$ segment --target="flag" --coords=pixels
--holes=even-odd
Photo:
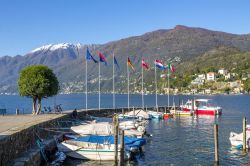
[[[175,69],[169,62],[168,67],[172,72],[175,72]]]
[[[162,63],[160,60],[155,60],[155,63],[156,67],[162,70],[165,70],[166,68]]]
[[[95,62],[93,63],[98,63],[98,61],[94,59],[94,58],[89,51],[87,47],[86,56],[86,60],[93,60]]]
[[[128,56],[127,64],[131,67],[133,71],[135,71],[134,67],[130,59],[129,58]]]
[[[105,64],[106,66],[107,64],[107,62],[104,57],[100,52],[98,52],[99,60],[100,62],[104,62]]]
[[[118,62],[115,57],[116,56],[112,56],[114,57],[113,61],[114,59],[114,64],[116,65],[118,69],[120,68]]]
[[[144,60],[143,58],[142,60],[142,67],[145,69],[149,69],[149,64],[147,64]]]

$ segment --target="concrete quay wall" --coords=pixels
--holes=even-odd
[[[0,166],[11,165],[20,165],[18,166],[25,165],[42,165],[42,157],[36,144],[36,140],[40,137],[44,140],[47,140],[47,148],[50,148],[51,151],[55,149],[56,146],[53,138],[55,135],[59,135],[62,133],[57,133],[45,130],[42,129],[46,128],[69,127],[67,122],[62,126],[61,122],[59,127],[59,122],[69,121],[73,120],[71,118],[72,109],[71,111],[66,111],[61,114],[47,114],[42,121],[36,121],[28,124],[22,125],[17,126],[9,130],[4,132],[0,132]],[[87,116],[107,117],[111,117],[115,113],[119,113],[131,111],[134,109],[132,108],[129,109],[125,108],[120,108],[118,109],[103,109],[99,110],[93,109],[87,110],[78,110],[78,115],[79,119],[84,120]],[[14,118],[18,121],[26,116],[11,115],[16,117]],[[159,107],[159,111],[163,112],[165,111],[165,107]],[[37,118],[39,116],[33,116],[33,118]],[[4,123],[12,123],[11,121]],[[8,118],[7,116],[2,118]],[[155,109],[153,108],[147,108],[150,109]]]

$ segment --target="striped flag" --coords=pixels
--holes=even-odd
[[[175,69],[169,62],[168,67],[172,72],[175,72]]]
[[[145,69],[149,69],[149,64],[147,64],[144,60],[143,58],[142,60],[142,67]]]
[[[166,68],[162,63],[160,60],[155,60],[155,63],[156,67],[162,70],[165,70]]]
[[[128,58],[127,62],[128,66],[130,66],[131,67],[133,71],[135,71],[134,67],[129,57]]]

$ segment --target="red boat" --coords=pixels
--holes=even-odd
[[[194,114],[201,115],[221,115],[222,113],[222,108],[217,106],[212,106],[211,104],[211,100],[209,99],[195,99],[194,102],[194,104],[193,108]],[[192,100],[188,100],[186,104],[181,106],[181,107],[184,112],[188,112],[192,111]]]

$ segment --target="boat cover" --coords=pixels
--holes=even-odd
[[[90,135],[88,136],[81,136],[76,139],[75,140],[75,141],[86,142],[102,144],[114,144],[115,140],[114,141],[114,136],[102,136],[94,135]],[[142,146],[146,143],[146,140],[143,138],[133,138],[125,136],[124,137],[124,143],[125,145],[141,147]],[[120,139],[118,139],[118,143],[120,143]]]

